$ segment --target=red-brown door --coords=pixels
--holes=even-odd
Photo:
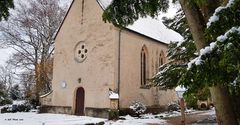
[[[84,115],[84,101],[85,93],[83,88],[81,87],[77,89],[76,96],[76,104],[75,113],[76,115],[80,115],[80,116]]]

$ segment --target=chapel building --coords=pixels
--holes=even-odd
[[[108,117],[108,111],[111,107],[111,100],[118,99],[117,107],[121,110],[127,109],[134,101],[138,101],[146,105],[150,109],[166,109],[167,105],[172,102],[177,100],[176,93],[174,90],[164,90],[154,87],[148,87],[149,79],[153,77],[159,71],[159,67],[168,61],[166,57],[167,47],[170,40],[175,41],[179,40],[178,34],[163,27],[158,28],[158,21],[154,19],[148,18],[139,20],[133,25],[123,29],[119,29],[111,24],[102,22],[102,14],[105,7],[104,0],[73,0],[65,18],[55,38],[55,47],[53,71],[52,92],[41,97],[42,110],[46,112],[71,114],[104,117]],[[108,94],[112,92],[117,93],[115,97],[111,98]]]

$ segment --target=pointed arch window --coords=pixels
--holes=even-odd
[[[143,46],[141,52],[141,86],[143,86],[147,84],[148,70],[148,55],[146,46]]]
[[[164,52],[162,50],[159,56],[159,67],[165,63],[165,59]]]

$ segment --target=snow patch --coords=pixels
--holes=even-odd
[[[215,115],[216,114],[215,109],[216,108],[213,108],[208,111],[208,112],[200,114],[201,115]]]
[[[26,100],[15,100],[14,102],[13,100],[13,105],[22,105],[26,104]]]
[[[215,22],[219,20],[219,17],[215,15],[213,16],[211,16],[208,23],[207,22],[207,27],[209,27],[211,23]]]
[[[213,16],[210,17],[208,23],[207,24],[207,28],[213,23],[219,20],[219,17],[216,15],[222,10],[228,8],[232,6],[235,0],[229,0],[229,1],[225,7],[221,6],[215,9],[215,11],[213,15]]]
[[[240,77],[238,75],[231,84],[230,82],[230,84],[235,87],[236,87],[238,82],[239,82]]]
[[[112,99],[119,99],[119,97],[118,93],[112,92],[114,91],[109,91],[109,98]]]
[[[196,61],[199,66],[200,64],[200,63],[202,60],[198,57],[194,58],[196,59],[191,60],[188,64],[187,70],[190,70],[192,68],[193,64],[195,64]]]
[[[222,35],[218,37],[217,36],[217,41],[223,42],[224,41],[228,38],[227,37],[223,35]]]
[[[181,50],[186,51],[186,47],[182,47]]]
[[[175,89],[175,91],[186,91],[186,88],[182,86],[177,86]]]
[[[121,116],[122,119],[126,119],[124,120],[118,120],[114,122],[115,121],[111,121],[105,122],[105,124],[103,125],[146,125],[151,124],[156,125],[154,124],[161,125],[166,125],[167,123],[167,121],[159,118],[156,118],[156,115],[149,114],[145,114],[140,117],[142,118],[133,117],[129,115],[125,116]]]
[[[233,27],[229,30],[223,35],[217,37],[217,41],[222,42],[226,40],[227,38],[228,40],[228,35],[235,32],[239,32],[237,33],[240,34],[240,27]]]
[[[187,70],[191,69],[194,63],[196,65],[200,65],[204,62],[201,58],[202,56],[207,54],[211,52],[212,52],[212,51],[216,46],[216,42],[212,42],[212,43],[209,44],[211,45],[204,47],[206,48],[201,49],[200,51],[200,55],[194,59],[189,62],[188,65]]]
[[[45,94],[40,96],[40,98],[42,98],[46,97],[52,93],[53,91],[51,89],[51,91]]]
[[[236,32],[239,34],[240,34],[240,27],[233,27],[229,30],[223,35],[217,37],[217,41],[215,42],[210,43],[210,45],[205,47],[206,48],[201,49],[200,52],[199,56],[192,60],[188,63],[188,67],[187,70],[191,69],[194,63],[196,65],[201,65],[203,61],[201,58],[205,55],[212,52],[213,49],[217,46],[216,44],[219,40],[219,42],[223,42],[227,39],[228,39],[229,34]],[[231,45],[230,43],[229,45]]]

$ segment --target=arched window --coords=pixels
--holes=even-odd
[[[143,46],[141,52],[141,85],[146,85],[147,81],[148,73],[148,55],[146,46]]]
[[[164,52],[162,50],[159,57],[159,64],[158,62],[159,66],[159,67],[165,63],[165,59]]]

